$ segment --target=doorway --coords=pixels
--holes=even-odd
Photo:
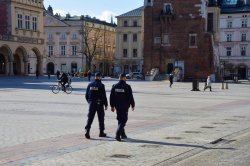
[[[239,79],[246,79],[247,71],[246,67],[244,66],[240,66],[238,69],[238,73]]]
[[[55,71],[54,70],[54,63],[50,62],[47,64],[47,73],[51,73],[50,74],[54,75]]]

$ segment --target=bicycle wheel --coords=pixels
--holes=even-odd
[[[69,94],[72,92],[73,88],[69,85],[70,86],[65,86],[66,90],[66,93]]]
[[[52,86],[52,92],[55,94],[59,93],[60,89],[61,88],[57,85],[53,85],[55,86]]]

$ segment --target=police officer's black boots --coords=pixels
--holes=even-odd
[[[100,130],[99,138],[100,137],[106,137],[107,136],[106,132],[105,134],[103,130]]]
[[[116,135],[115,139],[118,141],[122,141],[121,140],[120,136]]]
[[[88,129],[86,129],[85,138],[90,139],[90,133],[89,135],[90,130]]]
[[[124,133],[122,133],[121,136],[122,139],[127,139],[127,135]]]

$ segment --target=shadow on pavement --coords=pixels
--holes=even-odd
[[[14,76],[12,77],[0,77],[0,89],[14,88],[17,89],[25,89],[44,90],[51,90],[51,86],[55,85],[57,84],[57,80],[55,76],[51,76],[50,80],[49,78],[45,76],[41,76],[37,79],[36,77],[32,76]],[[71,82],[87,82],[87,79],[85,78],[75,78],[71,79],[74,80]],[[80,91],[82,92],[86,90],[86,88],[79,88],[73,87],[73,91]]]

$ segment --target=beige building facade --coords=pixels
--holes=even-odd
[[[114,68],[115,73],[119,74],[120,73],[128,73],[138,71],[142,72],[143,66],[143,53],[142,32],[142,17],[143,7],[141,7],[126,13],[119,16],[117,16],[117,24],[118,22],[117,29],[116,39],[117,47],[116,45],[115,66],[115,70]]]
[[[86,73],[89,68],[87,65],[85,51],[85,43],[83,35],[83,32],[86,27],[94,27],[92,28],[100,30],[101,36],[97,44],[97,49],[101,50],[95,55],[91,65],[91,69],[93,72],[98,71],[102,72],[105,75],[113,75],[115,48],[115,36],[116,26],[117,25],[86,16],[85,17],[79,16],[74,16],[66,15],[66,17],[62,17],[58,15],[53,15],[53,9],[49,7],[44,18],[45,40],[45,51],[46,61],[44,65],[46,66],[46,72],[53,74],[58,70],[58,71],[74,73],[78,72],[82,72]],[[93,39],[95,34],[93,33],[88,39]]]
[[[44,69],[43,66],[44,57],[43,55],[44,51],[43,47],[44,43],[43,30],[43,0],[2,0],[0,3],[1,22],[0,31],[0,75],[26,75],[38,72],[40,74],[42,74]]]

